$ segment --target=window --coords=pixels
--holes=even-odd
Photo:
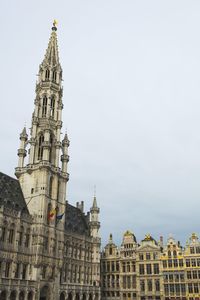
[[[195,250],[194,247],[190,247],[190,252],[191,254],[195,254]]]
[[[109,255],[112,255],[113,253],[113,252],[112,249],[113,251],[112,247],[109,247]]]
[[[23,230],[24,232],[23,226],[21,226],[19,234],[19,238],[18,245],[21,246],[22,246],[23,238]]]
[[[179,259],[179,267],[183,267],[183,259]]]
[[[154,265],[154,274],[159,274],[159,264],[157,263],[155,264]]]
[[[178,267],[178,260],[176,259],[174,259],[174,267]]]
[[[146,260],[150,260],[151,258],[151,257],[150,253],[146,253]]]
[[[144,260],[144,257],[142,253],[140,253],[139,256],[139,260]]]
[[[8,241],[9,243],[13,243],[14,233],[14,229],[10,229],[9,232]]]
[[[200,251],[200,247],[198,245],[196,248],[196,253],[198,253],[199,255]]]
[[[139,274],[142,275],[144,274],[144,264],[140,264],[139,267]]]
[[[5,240],[6,229],[4,226],[2,229],[1,237],[1,241],[4,242]]]
[[[176,294],[178,294],[179,296],[180,292],[180,285],[179,284],[175,284],[175,288]]]
[[[155,289],[156,291],[160,291],[160,282],[157,278],[157,280],[155,280]]]
[[[164,286],[164,290],[166,296],[167,295],[169,294],[169,287],[166,283]]]
[[[47,69],[45,73],[45,79],[48,80],[49,80],[50,73],[51,72]]]
[[[152,291],[152,280],[148,280],[147,283],[148,291]]]
[[[199,293],[199,290],[198,283],[194,283],[194,293]]]
[[[191,261],[192,267],[196,267],[196,260],[195,259],[191,259]]]
[[[53,71],[53,81],[56,82],[57,75],[56,71]]]
[[[145,281],[144,280],[140,280],[140,289],[143,293],[145,290]]]
[[[197,279],[198,278],[197,275],[197,270],[194,270],[193,273],[193,279]]]
[[[47,97],[45,96],[43,97],[42,110],[42,117],[45,117],[47,113]]]
[[[187,271],[187,279],[192,279],[191,271]]]
[[[197,258],[197,266],[200,266],[200,258]]]
[[[189,293],[193,293],[193,288],[192,283],[189,283],[188,286],[188,291]]]
[[[172,260],[168,260],[168,267],[171,268],[172,266]]]
[[[42,135],[40,135],[39,140],[38,156],[38,160],[42,160],[43,156],[43,148],[44,136]]]
[[[55,107],[55,100],[54,96],[51,97],[50,108],[50,116],[53,117],[54,117]]]
[[[22,272],[22,279],[26,279],[27,267],[27,265],[23,265]]]
[[[167,268],[167,261],[164,260],[163,263],[163,268]]]
[[[25,247],[29,247],[30,235],[30,229],[28,229],[25,236]]]
[[[186,267],[190,267],[190,259],[186,259]]]
[[[184,281],[184,274],[180,274],[180,280],[183,281]]]
[[[152,268],[151,264],[147,264],[146,266],[146,270],[147,274],[152,274]]]
[[[14,277],[17,278],[19,278],[20,274],[19,270],[20,272],[20,263],[17,263],[16,266],[15,273]]]
[[[10,269],[11,263],[10,262],[6,262],[5,271],[5,277],[9,277],[10,273]]]
[[[49,158],[49,162],[52,162],[53,156],[53,137],[51,133],[50,138],[50,145]]]

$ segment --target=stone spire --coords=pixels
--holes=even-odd
[[[52,29],[52,32],[49,41],[48,45],[44,59],[42,63],[43,65],[47,65],[53,67],[60,65],[59,60],[58,48],[57,39],[57,23],[58,22],[54,21]]]

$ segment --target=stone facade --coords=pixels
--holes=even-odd
[[[70,205],[66,199],[66,193],[68,178],[67,167],[69,159],[68,152],[69,142],[67,133],[61,141],[62,115],[63,103],[62,70],[59,60],[57,41],[57,27],[54,23],[44,59],[39,68],[38,80],[36,86],[36,97],[34,103],[34,111],[32,117],[32,124],[29,137],[25,127],[20,135],[20,146],[18,150],[18,166],[15,171],[18,181],[0,172],[0,299],[39,300],[63,299],[76,300],[98,300],[100,296],[100,239],[99,232],[100,224],[98,219],[99,213],[96,197],[94,197],[92,207],[88,213],[84,214],[84,202],[78,203],[76,207]]]
[[[132,232],[128,231],[124,234],[121,247],[117,247],[114,243],[111,235],[108,243],[103,250],[101,257],[101,284],[102,300],[112,300],[116,299],[123,300],[168,300],[172,299],[181,300],[200,300],[200,243],[196,234],[192,235],[184,248],[170,236],[164,247],[162,236],[158,242],[148,233],[140,243],[137,243],[136,238]]]

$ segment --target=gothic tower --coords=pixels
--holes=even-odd
[[[65,203],[66,187],[68,179],[67,164],[69,159],[68,152],[69,141],[66,134],[61,143],[62,113],[63,106],[62,99],[63,92],[62,83],[62,69],[59,60],[57,41],[57,32],[56,23],[54,23],[47,50],[44,58],[39,68],[38,80],[36,86],[36,96],[34,104],[34,111],[32,117],[32,122],[29,140],[25,127],[20,136],[21,143],[18,152],[19,159],[15,174],[18,178],[30,213],[36,218],[39,223],[48,223],[48,214],[52,212],[58,214],[62,214],[65,209]],[[30,146],[28,153],[28,161],[25,166],[26,146]],[[61,149],[63,154],[60,155]]]

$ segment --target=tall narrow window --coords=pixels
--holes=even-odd
[[[47,113],[47,97],[45,96],[43,97],[42,110],[42,117],[45,117]]]
[[[54,117],[55,109],[55,97],[53,96],[51,97],[50,108],[50,116],[53,117]]]
[[[53,71],[53,81],[56,82],[57,76],[57,75],[56,71]]]
[[[38,153],[38,160],[42,160],[43,154],[43,147],[44,137],[42,134],[39,138],[39,142]]]
[[[10,262],[6,262],[5,271],[5,277],[9,277],[10,273],[11,262],[10,264]]]
[[[50,177],[49,184],[49,197],[52,198],[52,193],[53,181],[53,177]]]
[[[51,133],[50,138],[50,142],[49,157],[49,162],[52,162],[53,158],[53,137]]]
[[[50,71],[47,69],[45,73],[45,79],[48,80],[49,80],[50,75]]]

